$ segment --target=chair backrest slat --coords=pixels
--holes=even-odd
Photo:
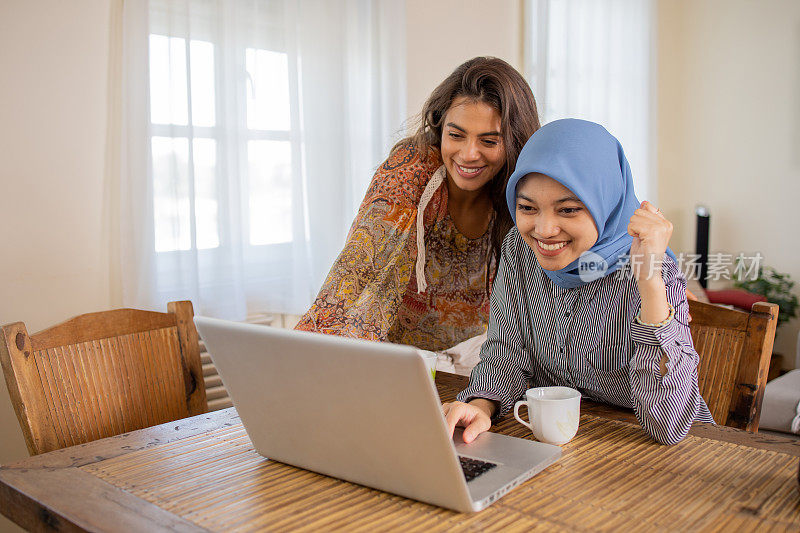
[[[37,351],[49,348],[135,333],[176,326],[176,315],[169,313],[163,313],[133,309],[118,309],[108,311],[84,314],[70,319],[54,326],[31,335],[32,348]]]
[[[758,301],[749,313],[728,309],[716,305],[690,301],[689,306],[692,317],[690,328],[695,348],[699,355],[698,380],[701,394],[707,403],[713,417],[718,423],[754,432],[758,429],[761,402],[764,392],[777,321],[778,305]]]
[[[171,302],[168,314],[126,309],[82,315],[29,337],[23,322],[4,326],[0,354],[8,388],[30,452],[35,454],[94,440],[202,413],[207,410],[197,335],[192,320],[193,312],[191,302]]]
[[[698,378],[701,393],[708,403],[715,420],[726,420],[732,396],[741,356],[742,341],[745,336],[744,332],[706,326],[695,325],[693,320],[691,327],[695,341],[695,348],[701,356]]]

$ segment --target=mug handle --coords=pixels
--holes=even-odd
[[[531,424],[521,419],[518,413],[520,407],[528,402],[524,400],[520,400],[515,403],[514,410],[514,416],[516,420],[525,426],[532,430]],[[530,418],[530,411],[529,416]]]

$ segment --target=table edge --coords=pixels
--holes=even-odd
[[[202,527],[89,473],[75,467],[62,468],[23,469],[9,468],[0,469],[0,513],[26,530],[85,531],[115,531],[132,526],[134,530],[145,531],[168,530],[186,532],[208,531]],[[67,487],[85,486],[95,497],[89,500],[85,499],[82,491],[62,490]],[[102,506],[102,510],[91,508]],[[92,502],[88,509],[87,502]],[[107,512],[112,505],[112,512]]]

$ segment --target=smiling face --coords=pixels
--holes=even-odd
[[[543,269],[553,271],[563,269],[595,244],[598,238],[598,233],[594,220],[586,207],[570,190],[546,175],[536,173],[528,175],[519,182],[516,193],[516,225],[523,238],[534,252]]]
[[[465,192],[477,193],[496,176],[505,164],[505,153],[500,133],[501,119],[497,110],[483,102],[462,97],[454,100],[443,120],[441,147],[441,154],[450,181],[459,189]]]

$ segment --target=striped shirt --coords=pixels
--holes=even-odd
[[[675,319],[660,327],[646,326],[634,321],[642,303],[635,280],[627,267],[576,289],[564,289],[553,283],[538,263],[533,252],[514,227],[504,240],[501,263],[493,286],[488,337],[481,350],[481,361],[473,370],[467,388],[457,396],[462,403],[478,397],[493,400],[501,405],[493,419],[503,417],[528,388],[559,385],[576,388],[588,399],[633,409],[643,429],[659,443],[675,444],[685,437],[693,421],[714,422],[699,392],[697,378],[698,355],[693,346],[688,325],[688,306],[685,293],[686,280],[673,260],[665,256],[662,271],[669,303],[675,308]],[[666,374],[661,376],[660,363],[663,353],[667,355]]]

